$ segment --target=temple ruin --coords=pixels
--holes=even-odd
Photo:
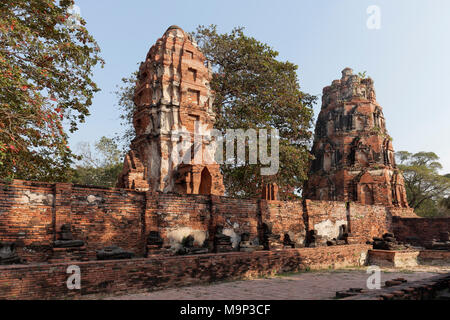
[[[176,26],[171,26],[149,51],[144,62],[140,66],[134,97],[136,108],[133,117],[136,138],[132,141],[129,152],[125,159],[123,172],[119,178],[118,187],[167,192],[176,192],[182,194],[208,194],[223,195],[224,189],[219,165],[214,161],[215,141],[211,134],[215,118],[212,108],[214,97],[209,85],[211,74],[208,63],[191,36]]]
[[[450,261],[449,218],[420,218],[408,207],[402,175],[396,167],[392,142],[386,130],[382,108],[376,101],[373,81],[353,74],[350,68],[343,69],[342,77],[323,89],[322,108],[318,118],[312,152],[314,159],[301,201],[279,201],[277,184],[265,184],[259,198],[242,199],[226,197],[219,166],[214,160],[215,144],[212,132],[215,117],[212,109],[213,95],[209,86],[211,72],[205,58],[189,35],[177,26],[171,26],[150,50],[140,69],[134,97],[136,108],[133,118],[136,137],[132,142],[116,189],[65,183],[51,183],[15,180],[0,183],[0,298],[45,299],[79,297],[88,294],[128,293],[151,288],[166,288],[291,271],[362,266],[381,261],[423,263]],[[69,268],[79,265],[83,286],[81,290],[69,290],[66,284]]]
[[[307,199],[342,201],[353,201],[368,205],[375,204],[389,206],[408,207],[405,188],[402,175],[396,166],[392,141],[386,129],[386,124],[382,109],[376,100],[376,96],[372,79],[353,74],[352,69],[347,68],[342,71],[342,77],[323,89],[322,106],[316,125],[314,142],[312,152],[314,156],[304,194]]]

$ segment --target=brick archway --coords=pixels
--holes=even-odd
[[[202,194],[207,195],[211,194],[212,181],[212,177],[208,169],[208,168],[205,167],[202,171],[201,174],[201,180],[199,188],[199,194]]]

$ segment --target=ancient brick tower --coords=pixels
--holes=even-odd
[[[209,85],[211,73],[205,58],[189,35],[177,26],[171,26],[149,51],[145,61],[141,63],[134,98],[136,108],[133,118],[133,124],[137,135],[131,144],[130,151],[125,159],[124,168],[118,182],[119,187],[186,194],[211,194],[222,195],[224,191],[223,181],[218,164],[214,162],[215,142],[210,135],[215,118],[212,108],[214,98]],[[196,143],[193,148],[191,145],[194,141],[194,133]]]
[[[342,71],[342,77],[323,89],[322,106],[316,125],[314,142],[312,152],[315,157],[310,168],[309,178],[305,190],[305,198],[320,200],[354,201],[364,204],[377,204],[391,206],[408,207],[403,178],[396,166],[394,156],[394,152],[391,139],[387,132],[381,106],[377,103],[372,78],[363,79],[357,75],[352,75],[352,69],[347,68]]]

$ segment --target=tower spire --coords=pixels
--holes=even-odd
[[[213,194],[220,195],[225,192],[218,163],[214,163],[215,141],[211,137],[215,116],[212,107],[214,97],[209,85],[211,77],[210,71],[205,64],[206,59],[190,36],[177,26],[170,26],[161,38],[152,46],[140,68],[134,98],[136,108],[133,117],[133,123],[137,137],[132,141],[129,152],[125,159],[124,169],[119,178],[118,187],[186,194]]]
[[[342,72],[342,77],[323,89],[322,106],[316,125],[314,142],[312,152],[315,158],[312,162],[305,190],[305,197],[309,199],[323,200],[356,201],[363,204],[377,204],[391,206],[408,207],[403,178],[395,163],[394,152],[392,141],[386,129],[385,120],[381,106],[377,102],[372,79],[354,75],[352,68],[345,68]]]

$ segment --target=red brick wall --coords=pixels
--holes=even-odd
[[[196,240],[199,239],[198,233],[206,235],[210,224],[210,210],[211,204],[209,196],[195,195],[183,195],[155,193],[148,193],[149,196],[154,198],[151,202],[147,202],[150,213],[153,219],[146,219],[150,223],[145,227],[150,230],[159,231],[165,242],[174,241],[175,237],[179,237],[178,241],[181,241],[183,237],[193,233]],[[151,208],[152,205],[156,207]]]
[[[17,243],[17,251],[22,258],[34,259],[45,261],[49,253],[50,248],[50,244],[53,239],[53,213],[54,186],[51,184],[15,181],[14,185],[0,184],[0,241],[13,242]]]
[[[138,255],[144,252],[141,215],[143,215],[144,195],[133,191],[79,187],[68,184],[49,184],[19,181],[15,180],[11,185],[0,185],[0,241],[10,241],[16,243],[19,256],[29,262],[42,262],[47,260],[52,243],[62,224],[71,223],[75,239],[84,240],[87,248],[91,252],[109,245],[117,245],[125,249],[134,251]]]
[[[341,224],[347,225],[351,235],[363,243],[375,237],[380,237],[385,233],[391,230],[392,220],[392,208],[388,208],[383,206],[371,205],[364,205],[354,202],[348,203],[336,201],[305,200],[305,208],[307,212],[308,220],[308,230],[317,230],[318,234],[330,238],[335,238]],[[398,214],[409,214],[409,211],[402,208],[394,212]]]
[[[0,241],[17,242],[19,255],[29,262],[44,262],[48,259],[53,241],[62,224],[68,223],[72,224],[72,231],[75,239],[84,240],[88,251],[95,256],[95,250],[111,245],[116,245],[133,252],[139,256],[143,256],[145,252],[146,237],[149,231],[158,231],[168,244],[173,240],[174,236],[181,238],[193,232],[195,237],[200,233],[204,233],[203,239],[213,239],[216,225],[220,224],[231,231],[238,240],[240,235],[245,232],[249,233],[252,239],[257,238],[260,221],[260,212],[259,201],[254,199],[246,200],[214,196],[167,194],[135,191],[123,189],[107,189],[67,184],[48,184],[15,180],[11,185],[0,185]]]
[[[339,268],[350,266],[357,266],[364,262],[369,246],[363,245],[349,245],[332,247],[293,249],[277,251],[261,251],[250,253],[243,252],[174,257],[156,257],[127,260],[81,262],[72,263],[8,266],[0,266],[0,299],[51,299],[80,298],[84,295],[91,294],[131,293],[142,290],[150,291],[165,288],[187,285],[206,283],[218,280],[235,279],[252,276],[268,275],[274,273],[334,267]],[[67,269],[72,264],[79,266],[81,271],[81,290],[68,290],[66,284],[68,278]]]
[[[123,189],[99,189],[79,187],[73,187],[67,209],[68,213],[67,220],[62,221],[58,209],[57,216],[57,221],[61,223],[72,223],[72,229],[75,239],[84,240],[89,251],[94,251],[109,245],[116,245],[126,250],[132,251],[138,255],[143,255],[145,251],[145,236],[142,232],[143,219],[145,199],[145,194]],[[57,222],[57,231],[60,225]]]
[[[450,232],[450,218],[413,218],[393,217],[393,231],[396,237],[400,241],[406,241],[408,237],[413,237],[418,238],[423,245],[426,241],[430,241],[434,239],[439,239],[439,232]]]
[[[236,235],[236,240],[240,241],[240,236],[244,233],[248,233],[251,240],[259,239],[260,218],[259,200],[255,199],[237,199],[226,197],[212,196],[211,218],[212,222],[210,230],[212,236],[215,231],[214,229],[216,225],[222,226],[229,231],[232,236],[232,240]]]
[[[344,226],[348,224],[346,205],[345,202],[313,200],[305,200],[305,208],[307,212],[308,220],[308,230],[317,230],[317,233],[327,239],[337,238],[339,231],[339,227],[344,224]]]
[[[260,205],[262,222],[269,224],[272,228],[272,233],[281,235],[281,240],[283,240],[285,234],[288,234],[290,239],[299,245],[305,245],[306,229],[303,213],[303,207],[302,202],[296,201],[275,201],[261,200]]]
[[[373,237],[381,237],[385,233],[391,230],[392,218],[387,207],[384,206],[364,205],[352,202],[349,209],[350,217],[350,231],[352,235],[358,238],[363,242],[367,241],[371,241]]]

